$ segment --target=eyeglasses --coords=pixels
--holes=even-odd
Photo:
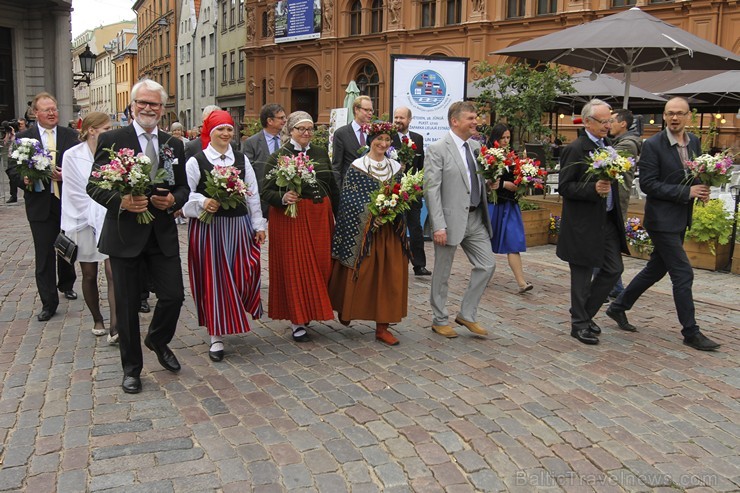
[[[588,118],[595,122],[597,122],[602,125],[607,125],[613,122],[615,120],[612,118],[603,120],[597,119],[593,117],[590,116],[586,118]]]
[[[60,111],[56,108],[48,108],[50,109],[42,110],[38,110],[35,112],[40,113],[46,114],[48,115],[52,114],[56,114]]]
[[[315,129],[312,127],[294,127],[293,129],[297,131],[302,134],[309,134],[313,133]]]
[[[285,115],[277,115],[269,118],[279,120],[286,120],[287,118],[287,116]]]
[[[148,106],[153,110],[158,110],[162,105],[162,103],[151,102],[142,100],[134,100],[134,101],[139,109],[143,109],[147,106]]]
[[[372,113],[373,112],[373,108],[372,107],[368,108],[364,107],[360,107],[360,109],[366,112]]]
[[[690,113],[682,111],[678,111],[680,112],[665,112],[664,115],[666,118],[670,119],[674,117],[678,117],[680,118],[685,117]]]

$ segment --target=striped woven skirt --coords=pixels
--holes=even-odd
[[[210,335],[222,335],[249,332],[250,326],[247,315],[251,315],[254,320],[262,316],[262,307],[260,295],[260,247],[254,240],[254,232],[249,215],[233,217],[216,216],[210,225],[194,220],[189,221],[189,242],[188,261],[191,290],[197,309],[199,325],[206,326]]]

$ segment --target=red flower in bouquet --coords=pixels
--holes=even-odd
[[[206,177],[205,190],[208,196],[219,202],[221,207],[226,210],[234,208],[246,204],[246,197],[250,195],[248,187],[240,177],[240,170],[233,166],[215,166]],[[198,219],[207,224],[211,223],[215,214],[205,210],[200,214]]]
[[[378,189],[371,194],[369,206],[369,210],[373,216],[382,224],[393,222],[399,214],[404,213],[409,210],[412,203],[417,201],[423,193],[423,170],[415,173],[408,171],[401,179],[400,183],[386,182],[382,183]]]
[[[499,146],[498,142],[494,142],[494,146],[490,148],[483,145],[477,159],[483,169],[478,173],[491,182],[498,180],[509,167],[513,165],[516,155],[511,151],[505,148]],[[491,190],[489,194],[489,201],[493,203],[497,203],[497,190]]]
[[[403,136],[401,139],[401,146],[397,149],[395,149],[398,162],[402,164],[404,171],[410,168],[416,155],[417,147],[415,143],[407,136]]]
[[[267,174],[266,178],[275,178],[277,186],[295,192],[300,196],[302,191],[303,183],[316,185],[317,181],[315,169],[315,162],[310,160],[307,154],[300,152],[296,156],[288,155],[284,155],[278,156],[277,165]],[[285,211],[285,215],[292,218],[298,217],[297,204],[294,203],[287,206]]]
[[[515,167],[513,173],[515,177],[513,182],[517,187],[515,194],[517,198],[526,194],[529,190],[536,189],[542,190],[544,188],[547,171],[540,167],[540,161],[529,158],[522,158],[516,157],[514,163]]]

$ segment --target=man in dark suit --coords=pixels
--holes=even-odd
[[[362,95],[356,98],[353,104],[354,119],[351,123],[343,126],[336,130],[333,137],[332,146],[332,165],[339,190],[342,188],[344,175],[353,161],[359,157],[358,150],[365,145],[365,133],[362,129],[362,126],[371,123],[373,115],[373,107],[372,100],[367,96]]]
[[[585,132],[562,151],[558,191],[563,200],[560,234],[556,252],[559,258],[569,263],[571,274],[571,336],[586,344],[598,344],[601,330],[593,319],[624,269],[620,253],[628,253],[619,203],[618,182],[602,179],[598,181],[594,175],[587,174],[589,153],[609,144],[605,142],[612,116],[610,106],[601,100],[593,99],[583,107],[582,116]],[[598,273],[592,278],[594,267],[599,267]]]
[[[260,132],[256,133],[248,138],[243,142],[241,151],[246,155],[255,172],[256,177],[259,189],[262,190],[264,182],[265,169],[265,165],[270,155],[277,151],[281,146],[279,135],[286,123],[287,119],[284,108],[278,104],[274,103],[269,103],[262,107],[260,113],[260,122],[263,128]],[[263,217],[267,219],[269,206],[268,201],[262,200],[261,203]]]
[[[701,154],[700,139],[684,130],[691,116],[688,102],[682,98],[673,98],[666,103],[664,111],[665,129],[647,140],[643,145],[640,161],[640,187],[647,196],[645,210],[644,225],[649,234],[654,246],[650,259],[642,270],[608,308],[607,315],[614,319],[622,330],[636,331],[635,327],[628,322],[625,311],[629,310],[644,292],[669,273],[673,286],[673,295],[684,343],[694,349],[708,351],[717,349],[721,345],[703,335],[696,321],[692,291],[693,271],[683,247],[684,234],[691,224],[693,200],[709,201],[710,186],[687,181],[684,163]]]
[[[125,393],[138,393],[141,389],[140,373],[143,367],[139,321],[140,293],[142,285],[140,265],[145,262],[155,288],[157,302],[144,344],[155,353],[161,365],[169,371],[176,372],[180,370],[179,362],[168,346],[174,335],[184,296],[177,227],[172,213],[182,207],[189,198],[182,141],[158,129],[158,124],[164,112],[167,94],[163,87],[154,81],[146,79],[137,83],[132,89],[132,111],[134,118],[132,125],[99,135],[94,170],[109,162],[108,148],[130,148],[137,154],[143,151],[158,167],[167,171],[166,183],[156,185],[150,196],[122,195],[118,192],[99,189],[92,178],[87,188],[88,194],[96,201],[108,209],[99,243],[99,250],[109,256],[114,280],[119,336],[119,344],[124,374],[122,387]],[[149,224],[138,224],[136,215],[148,210],[155,217]]]
[[[422,206],[422,201],[420,200],[411,204],[411,209],[405,214],[410,234],[410,247],[414,274],[418,276],[432,275],[426,267],[426,259],[424,245],[423,228],[420,221]],[[413,115],[408,107],[400,107],[394,110],[394,123],[398,132],[392,138],[392,144],[395,149],[400,149],[403,144],[402,140],[405,136],[416,145],[416,153],[411,164],[410,169],[417,172],[423,169],[424,159],[423,136],[408,129]]]
[[[78,144],[77,132],[67,127],[58,125],[59,115],[56,99],[49,93],[41,92],[29,103],[37,119],[37,123],[25,131],[17,133],[17,138],[32,138],[41,142],[44,148],[52,153],[56,165],[49,183],[37,186],[31,191],[24,187],[25,208],[34,241],[36,282],[43,308],[37,317],[39,321],[48,321],[55,313],[60,300],[57,290],[70,300],[78,299],[73,287],[76,277],[74,266],[62,260],[58,260],[53,244],[60,231],[61,214],[62,160],[65,151]],[[27,180],[21,179],[17,167],[13,166],[8,172],[12,175],[11,180],[28,185]]]

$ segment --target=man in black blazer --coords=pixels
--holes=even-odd
[[[582,113],[585,135],[580,136],[562,151],[558,191],[563,200],[560,235],[556,251],[558,257],[569,263],[571,274],[571,336],[586,344],[598,344],[601,330],[593,320],[623,270],[621,252],[628,253],[619,202],[618,182],[608,180],[598,180],[592,175],[586,173],[590,152],[609,144],[605,141],[611,120],[611,107],[599,99],[593,99],[584,106]],[[591,279],[594,267],[599,267],[598,273]]]
[[[343,178],[352,162],[359,157],[358,150],[365,145],[365,132],[361,130],[362,125],[366,125],[371,123],[373,115],[373,104],[370,97],[363,95],[356,98],[353,104],[354,119],[351,123],[343,126],[336,130],[333,136],[332,147],[332,166],[339,189],[341,190],[343,183]]]
[[[645,210],[644,225],[654,245],[654,249],[646,265],[607,310],[607,315],[614,319],[622,330],[635,331],[635,327],[628,322],[625,311],[629,310],[644,292],[669,273],[673,286],[673,295],[684,343],[694,349],[708,351],[717,349],[721,345],[702,334],[696,322],[692,291],[693,271],[683,247],[684,234],[691,224],[693,200],[709,201],[710,187],[697,181],[691,183],[687,177],[684,163],[701,154],[700,139],[684,130],[691,117],[688,101],[682,98],[673,98],[666,103],[664,111],[665,129],[647,140],[643,145],[640,161],[640,187],[647,196]]]
[[[189,160],[191,156],[192,157],[199,152],[203,150],[202,143],[200,136],[193,139],[186,143],[185,144],[185,161]],[[221,109],[218,105],[207,105],[202,112],[202,123],[206,118],[211,112]]]
[[[55,313],[60,300],[58,292],[63,292],[66,298],[70,300],[78,299],[73,287],[76,277],[74,266],[58,258],[52,245],[60,231],[61,214],[62,160],[64,152],[79,143],[76,130],[58,125],[59,115],[56,99],[49,93],[41,92],[29,103],[37,118],[36,124],[24,131],[17,134],[17,138],[32,138],[41,142],[44,148],[52,152],[56,166],[49,183],[29,192],[15,165],[9,169],[11,180],[24,185],[25,208],[34,241],[36,282],[43,308],[37,317],[39,321],[48,321]]]
[[[411,204],[411,209],[405,214],[410,235],[410,247],[414,274],[418,276],[432,275],[430,271],[426,269],[426,259],[424,245],[423,228],[420,221],[422,206],[422,201],[420,200]],[[402,138],[407,136],[416,146],[416,153],[409,169],[417,172],[423,169],[424,159],[423,136],[408,129],[412,118],[411,109],[402,106],[394,110],[394,123],[398,132],[392,136],[392,144],[395,149],[400,149],[403,145]]]
[[[281,147],[280,139],[279,135],[286,123],[287,117],[284,108],[280,105],[276,103],[268,103],[261,108],[260,115],[260,122],[262,126],[262,131],[256,133],[245,140],[242,145],[241,151],[245,154],[253,168],[258,182],[259,190],[262,190],[264,183],[265,169],[265,165],[269,157]],[[269,203],[263,199],[261,202],[262,214],[264,218],[268,217]]]
[[[184,296],[177,227],[172,213],[184,205],[189,196],[185,167],[183,141],[157,129],[164,112],[167,94],[163,87],[154,81],[146,79],[137,83],[132,89],[131,107],[134,118],[132,125],[100,135],[93,170],[109,162],[108,148],[130,148],[137,154],[143,152],[153,158],[159,168],[167,171],[166,183],[157,185],[150,196],[123,195],[96,187],[92,178],[87,188],[88,194],[96,201],[108,209],[98,247],[101,252],[109,255],[115,288],[120,350],[124,375],[122,387],[125,393],[138,393],[141,389],[140,373],[143,367],[139,321],[140,293],[142,285],[140,265],[145,262],[155,288],[157,302],[144,344],[156,354],[160,363],[165,369],[175,372],[180,370],[179,362],[168,346],[174,335]],[[139,224],[135,215],[148,210],[155,218],[148,224]]]

